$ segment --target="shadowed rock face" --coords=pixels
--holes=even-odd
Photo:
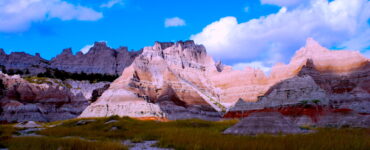
[[[129,52],[126,47],[121,47],[117,49],[113,49],[107,46],[105,42],[96,42],[92,48],[85,54],[78,52],[75,56],[72,52],[72,49],[68,48],[63,50],[63,52],[55,57],[50,61],[43,59],[37,52],[34,56],[21,52],[14,52],[8,55],[0,48],[0,65],[4,67],[8,70],[10,69],[19,70],[23,71],[28,70],[29,74],[34,75],[45,72],[47,68],[53,68],[71,73],[82,73],[93,74],[119,75],[125,68],[131,64],[135,57],[139,55],[142,51],[135,51]]]
[[[50,67],[55,68],[69,72],[76,73],[84,72],[85,73],[94,73],[114,75],[119,75],[126,67],[130,65],[136,56],[141,53],[141,51],[133,52],[129,52],[126,47],[121,47],[116,50],[111,48],[107,46],[105,42],[96,42],[92,48],[85,54],[83,54],[80,52],[73,56],[71,49],[66,49],[59,55],[54,58],[50,61]]]
[[[339,74],[331,71],[318,71],[312,61],[308,61],[306,65],[302,69],[297,76],[311,76],[317,85],[327,93],[327,97],[330,101],[330,106],[334,108],[348,108],[353,110],[359,113],[363,113],[370,114],[370,62],[365,63],[361,66],[352,69],[348,72]]]
[[[45,67],[48,66],[48,61],[40,57],[41,56],[37,53],[36,52],[35,56],[22,52],[12,52],[11,54],[7,55],[2,48],[1,50],[0,48],[0,66],[4,68],[0,68],[1,69],[16,70],[20,70],[25,71],[27,70],[32,73],[37,74],[45,71]]]
[[[248,135],[269,134],[287,134],[306,133],[307,131],[302,130],[295,124],[290,120],[285,118],[278,112],[257,112],[251,114],[247,117],[241,120],[240,122],[224,131],[225,134],[237,134]]]
[[[9,76],[5,74],[0,73],[0,78],[6,90],[3,89],[3,96],[0,100],[0,104],[2,111],[0,114],[0,121],[10,122],[21,121],[27,121],[31,120],[36,121],[51,121],[67,119],[73,118],[80,114],[88,104],[88,102],[82,94],[75,95],[71,93],[69,89],[65,87],[56,85],[46,84],[38,84],[30,83],[24,80],[18,76]]]

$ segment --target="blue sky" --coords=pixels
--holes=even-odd
[[[120,46],[127,46],[131,49],[137,50],[145,46],[153,45],[154,41],[174,41],[192,39],[205,45],[211,55],[216,59],[220,59],[230,65],[240,64],[249,65],[258,63],[257,67],[270,66],[278,61],[287,62],[296,49],[304,45],[305,38],[312,37],[325,46],[338,49],[353,49],[358,50],[369,56],[370,36],[369,22],[370,12],[370,5],[368,0],[337,0],[333,1],[319,0],[236,0],[229,1],[221,0],[91,0],[0,0],[0,47],[8,53],[14,51],[23,51],[33,54],[38,51],[42,57],[49,59],[59,53],[65,48],[71,47],[75,53],[87,45],[91,45],[95,41],[107,41],[109,46],[116,48]]]

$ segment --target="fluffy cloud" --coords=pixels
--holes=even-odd
[[[90,21],[94,21],[102,18],[102,13],[96,11],[90,8],[85,7],[69,3],[62,0],[0,0],[0,32],[16,32],[23,31],[29,28],[33,22],[38,22],[53,18],[57,18],[63,20],[71,20]]]
[[[123,1],[121,0],[112,0],[108,1],[108,2],[101,5],[99,6],[102,8],[111,8],[116,5],[124,5]]]
[[[290,7],[300,5],[308,4],[310,0],[261,0],[261,3],[264,4],[269,4],[281,6]]]
[[[87,45],[83,47],[80,51],[84,54],[88,53],[91,47],[92,48],[94,45],[93,44],[91,45]]]
[[[368,21],[370,17],[370,2],[366,0],[337,0],[330,2],[323,0],[315,0],[305,7],[297,7],[291,10],[282,7],[279,12],[244,22],[238,23],[236,17],[225,17],[205,27],[202,32],[191,36],[191,39],[206,46],[208,52],[216,58],[223,58],[223,62],[244,62],[263,61],[268,66],[280,61],[287,62],[297,49],[304,45],[306,38],[312,37],[320,43],[327,47],[342,46],[342,48],[351,49],[362,50],[370,46],[369,38],[370,36]]]
[[[169,18],[165,19],[165,27],[171,27],[184,26],[186,25],[185,20],[182,19],[178,17],[173,17],[175,18]]]

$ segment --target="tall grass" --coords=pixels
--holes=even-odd
[[[64,122],[61,126],[47,129],[39,132],[39,134],[56,137],[75,136],[83,137],[88,139],[103,140],[117,140],[130,139],[137,142],[145,140],[159,140],[158,146],[163,147],[167,147],[179,149],[223,149],[227,150],[232,149],[244,149],[253,150],[262,149],[287,150],[291,149],[310,150],[325,150],[329,149],[344,150],[350,149],[353,150],[366,150],[370,148],[370,129],[353,129],[349,128],[337,129],[332,128],[318,129],[317,133],[307,134],[288,135],[274,136],[270,135],[250,136],[226,135],[222,134],[222,131],[236,123],[236,120],[215,122],[196,120],[187,120],[163,122],[151,121],[141,121],[129,118],[121,118],[115,117],[120,121],[109,124],[103,124],[113,118],[101,118],[94,122],[84,125],[76,126],[77,119]],[[111,131],[112,127],[116,127],[118,130]]]
[[[10,139],[6,143],[6,144],[10,150],[125,150],[128,148],[118,142],[104,141],[87,141],[82,139],[76,138],[60,138],[40,137],[18,137]]]
[[[0,148],[4,148],[5,147],[5,143],[4,142],[12,137],[13,134],[15,134],[16,130],[12,125],[0,125]]]

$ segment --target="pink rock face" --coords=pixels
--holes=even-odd
[[[306,64],[308,59],[312,60],[313,64],[318,71],[323,72],[330,72],[334,74],[347,74],[357,70],[356,69],[369,63],[369,59],[363,56],[358,52],[345,50],[337,51],[329,50],[323,47],[311,38],[308,38],[305,46],[298,50],[291,60],[289,64],[285,64],[279,63],[274,66],[269,76],[266,77],[263,72],[257,69],[247,68],[245,70],[241,71],[228,70],[218,73],[211,77],[211,79],[215,85],[217,87],[221,89],[221,100],[226,105],[231,103],[235,103],[238,98],[242,98],[246,101],[257,101],[258,97],[264,95],[271,87],[279,82],[297,75],[301,71],[302,67]],[[231,80],[224,80],[226,79],[233,79]]]
[[[121,77],[112,83],[110,87],[95,103],[91,105],[82,113],[81,117],[86,117],[97,116],[97,108],[101,108],[98,113],[103,113],[103,116],[112,115],[129,115],[133,117],[168,117],[164,111],[173,111],[169,105],[181,106],[182,108],[193,107],[197,107],[197,112],[187,114],[192,116],[196,116],[203,111],[211,110],[210,113],[217,113],[214,109],[221,111],[221,109],[216,103],[216,98],[212,99],[214,96],[212,84],[207,77],[209,70],[216,71],[215,63],[213,62],[212,58],[207,55],[204,47],[200,45],[195,45],[193,41],[185,41],[187,42],[167,43],[162,43],[156,42],[153,47],[145,47],[142,54],[136,58],[131,66],[124,70]],[[115,112],[109,108],[132,106],[136,103],[143,106],[141,109],[130,109],[122,110]],[[179,108],[175,113],[189,110]]]
[[[302,66],[305,65],[308,59],[312,60],[317,70],[326,72],[341,73],[345,73],[350,72],[368,63],[369,59],[363,56],[357,51],[343,50],[337,51],[333,50],[329,50],[323,47],[318,43],[311,38],[307,38],[306,46],[298,50],[293,57],[288,65],[280,64],[273,67],[271,72],[270,79],[273,82],[277,80],[282,80],[291,77],[295,76],[300,71]]]
[[[139,117],[168,117],[169,112],[187,112],[190,108],[197,107],[196,112],[201,113],[205,113],[217,111],[222,111],[234,104],[240,97],[246,101],[253,102],[257,101],[260,96],[266,96],[274,85],[285,80],[299,75],[306,64],[311,60],[319,73],[327,72],[340,75],[351,73],[360,67],[369,63],[368,59],[354,51],[331,51],[321,46],[312,39],[308,39],[306,46],[297,51],[289,64],[278,64],[272,68],[271,76],[266,76],[261,70],[250,68],[246,68],[242,71],[234,70],[230,67],[214,62],[212,58],[206,54],[206,50],[203,46],[194,44],[192,41],[172,43],[162,43],[156,42],[153,47],[145,47],[141,55],[135,58],[134,62],[127,68],[123,71],[122,76],[112,83],[109,89],[94,103],[87,108],[80,117],[86,117],[116,115]],[[317,81],[315,77],[297,77],[302,88],[312,89],[311,92],[301,91],[297,93],[302,93],[308,98],[311,96],[316,97],[325,96],[327,91]],[[285,94],[280,92],[286,92],[281,90],[274,90],[283,103]],[[119,109],[118,106],[121,108],[128,108],[136,103],[143,108],[133,109]],[[295,84],[291,83],[283,83],[290,86],[286,88],[292,90],[296,89]],[[314,88],[306,87],[311,84]],[[295,82],[295,78],[288,81]]]

